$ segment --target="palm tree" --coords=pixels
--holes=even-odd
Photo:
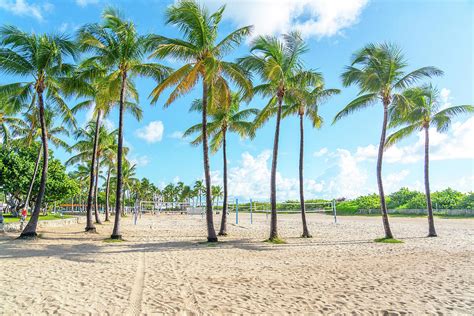
[[[79,195],[80,193],[79,200],[81,205],[82,203],[81,196],[82,196],[84,185],[85,183],[89,182],[90,172],[90,168],[87,164],[83,163],[76,165],[76,170],[75,170],[70,173],[70,177],[74,179],[79,182],[79,185],[81,189]]]
[[[202,197],[203,193],[205,190],[204,183],[203,185],[203,180],[196,180],[194,184],[193,188],[196,194],[196,196],[199,200],[199,206],[202,206]]]
[[[67,75],[73,70],[73,66],[64,60],[71,55],[74,59],[76,55],[76,45],[65,35],[45,35],[28,34],[13,26],[2,26],[0,30],[0,72],[26,78],[31,81],[8,84],[0,87],[0,98],[8,97],[7,101],[16,104],[24,104],[28,99],[31,103],[31,109],[37,103],[41,128],[41,136],[43,149],[43,159],[41,179],[34,210],[27,225],[21,234],[19,238],[29,238],[37,236],[36,229],[41,206],[45,194],[48,165],[48,133],[44,116],[45,108],[45,97],[49,104],[54,105],[58,113],[71,119],[70,122],[74,122],[72,114],[60,94],[61,88],[59,79]]]
[[[222,60],[223,56],[239,44],[250,32],[251,28],[247,26],[236,30],[224,37],[221,41],[217,42],[218,29],[224,12],[224,6],[211,15],[205,7],[200,7],[194,0],[183,0],[169,7],[166,13],[166,23],[177,26],[183,34],[184,39],[174,39],[162,37],[157,37],[151,44],[156,48],[153,55],[161,58],[170,57],[183,61],[185,65],[175,71],[152,91],[153,103],[157,100],[165,88],[176,86],[165,103],[165,107],[168,106],[180,96],[187,93],[196,85],[198,81],[202,79],[202,123],[204,170],[206,189],[206,218],[209,242],[216,242],[217,238],[214,227],[211,194],[211,184],[207,133],[207,118],[208,102],[211,107],[217,107],[224,100],[230,98],[230,88],[226,82],[232,82],[248,96],[251,92],[251,85],[248,74],[236,64]]]
[[[403,92],[403,99],[396,99],[393,103],[400,102],[407,103],[400,106],[394,106],[394,110],[390,114],[391,121],[389,126],[394,127],[404,126],[399,130],[390,135],[387,139],[386,146],[390,146],[403,139],[417,132],[423,131],[425,139],[424,152],[424,177],[429,229],[428,237],[436,237],[437,235],[435,228],[432,206],[429,178],[429,130],[431,126],[435,127],[439,133],[447,131],[451,124],[451,120],[458,115],[466,113],[470,113],[474,112],[474,106],[470,105],[465,105],[451,106],[442,110],[438,90],[430,84],[418,87],[408,89]],[[396,110],[407,107],[409,110],[405,112]]]
[[[94,209],[95,221],[97,224],[101,224],[98,209],[98,197],[97,193],[98,189],[98,182],[101,158],[102,159],[105,152],[112,150],[115,146],[115,141],[117,134],[117,130],[109,131],[104,125],[100,125],[97,129],[97,121],[90,121],[85,128],[79,129],[76,133],[76,139],[80,139],[75,144],[71,146],[71,150],[77,152],[77,153],[66,161],[66,165],[72,165],[77,163],[90,161],[90,168],[96,169],[89,175],[95,179],[91,182],[89,177],[89,183],[93,185],[91,193],[89,187],[88,200],[92,192],[91,201],[91,205],[87,204],[86,213],[87,211],[86,231],[90,232],[95,231],[95,227],[92,222],[92,208],[91,206],[94,199]],[[94,161],[90,160],[93,156]]]
[[[269,241],[274,241],[279,239],[277,227],[276,194],[276,177],[278,152],[280,129],[280,124],[282,113],[282,104],[284,99],[287,94],[292,94],[298,82],[304,79],[309,85],[317,83],[320,79],[320,74],[311,70],[305,72],[301,55],[307,51],[307,48],[299,33],[294,32],[283,36],[283,41],[278,38],[273,36],[260,36],[253,41],[251,50],[252,54],[240,60],[240,64],[245,68],[255,72],[259,75],[263,84],[254,87],[254,92],[270,98],[268,103],[255,119],[255,128],[259,128],[271,117],[276,113],[276,124],[273,148],[271,176],[270,186],[271,190],[271,223]]]
[[[346,87],[354,84],[359,87],[359,96],[351,102],[335,116],[333,123],[354,112],[374,104],[378,101],[381,101],[383,108],[383,122],[378,151],[377,166],[376,170],[382,217],[385,234],[385,238],[393,238],[388,218],[386,203],[382,180],[382,163],[388,118],[388,113],[395,105],[399,105],[405,103],[396,101],[403,98],[403,95],[399,93],[417,81],[424,78],[442,75],[442,71],[434,67],[423,67],[408,73],[405,70],[407,64],[401,51],[397,46],[387,43],[381,44],[369,44],[364,47],[353,55],[350,66],[347,66],[342,76],[343,84]]]
[[[20,108],[16,108],[7,102],[6,98],[0,100],[0,137],[2,140],[2,144],[8,145],[11,138],[12,131],[22,123],[22,120],[15,116],[20,110]]]
[[[248,117],[259,113],[258,109],[250,109],[240,110],[240,103],[243,99],[239,94],[234,92],[231,96],[231,104],[220,107],[210,111],[211,120],[208,124],[208,134],[212,136],[211,145],[211,153],[217,152],[220,147],[222,147],[223,157],[223,209],[220,230],[218,235],[223,236],[227,235],[227,203],[228,197],[227,164],[227,131],[236,132],[242,137],[248,137],[253,138],[255,135],[252,122],[247,121]],[[185,137],[197,132],[202,131],[202,124],[196,124],[187,130],[183,135]],[[191,109],[194,111],[202,111],[202,100],[195,100]],[[196,145],[201,143],[203,138],[202,133],[191,143]]]
[[[15,143],[30,146],[36,141],[41,139],[41,126],[38,108],[34,108],[30,112],[26,112],[23,116],[22,123],[16,126],[16,128],[13,134]],[[55,112],[47,105],[44,110],[44,121],[48,132],[47,137],[48,141],[53,143],[57,147],[62,148],[69,152],[69,145],[59,137],[63,136],[69,136],[69,132],[63,125],[55,126]],[[42,147],[40,146],[38,151],[38,155],[36,160],[32,179],[31,180],[29,188],[24,204],[24,208],[28,210],[32,192],[41,159],[42,151]]]
[[[130,21],[124,20],[118,12],[111,8],[107,8],[103,14],[103,21],[102,25],[97,23],[85,25],[79,32],[79,40],[83,50],[95,54],[88,60],[95,61],[110,71],[109,76],[120,79],[119,115],[117,165],[115,213],[120,214],[123,180],[122,174],[123,154],[123,120],[126,101],[126,97],[130,87],[127,83],[132,78],[138,75],[152,77],[159,82],[168,74],[169,69],[158,64],[154,63],[147,63],[143,62],[144,56],[148,53],[147,37],[138,35],[134,24]],[[121,239],[120,226],[120,216],[116,215],[111,239]]]
[[[217,207],[219,203],[219,198],[223,196],[223,191],[221,186],[217,185],[214,185],[212,186],[212,190],[213,204],[215,201],[216,205]]]
[[[87,99],[79,103],[72,110],[74,114],[80,110],[93,108],[93,114],[95,121],[95,131],[92,154],[89,159],[91,159],[91,175],[90,179],[86,210],[86,232],[96,232],[96,229],[92,222],[92,207],[94,192],[97,187],[97,181],[98,177],[96,171],[98,168],[96,163],[99,159],[97,153],[97,148],[99,141],[99,132],[101,124],[101,119],[107,117],[112,109],[119,103],[119,98],[121,86],[121,78],[115,74],[110,74],[107,68],[96,60],[92,58],[86,60],[80,64],[74,75],[64,81],[64,85],[69,93],[78,97],[86,97]],[[128,88],[126,92],[126,100],[130,99],[135,102],[125,101],[126,109],[131,111],[135,118],[140,120],[142,116],[142,111],[136,103],[138,100],[138,94],[131,79],[127,79],[126,84]],[[96,222],[100,223],[97,210],[95,212]]]
[[[105,210],[105,217],[104,221],[107,222],[109,221],[110,213],[110,186],[111,176],[112,172],[116,170],[116,166],[117,146],[118,148],[117,142],[117,138],[114,136],[112,144],[109,145],[104,152],[103,157],[103,162],[107,168],[107,174],[105,184],[106,207]]]
[[[290,115],[299,115],[300,131],[299,176],[300,204],[303,228],[302,238],[310,238],[312,237],[308,229],[307,224],[305,210],[304,187],[303,171],[304,151],[304,117],[306,116],[311,122],[313,127],[319,129],[324,121],[318,112],[320,105],[333,95],[341,92],[337,89],[325,89],[323,81],[322,79],[316,86],[310,85],[304,80],[300,83],[298,91],[292,95],[288,95],[288,104],[283,107],[283,117]]]

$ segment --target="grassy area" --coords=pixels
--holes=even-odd
[[[377,238],[379,239],[375,239],[374,241],[380,243],[403,243],[403,241],[391,238]]]
[[[286,241],[278,237],[277,238],[269,239],[264,240],[264,242],[276,244],[286,244]]]
[[[104,239],[103,242],[108,243],[118,243],[126,241],[122,239],[118,239],[106,238],[108,239]]]
[[[62,216],[58,214],[48,214],[46,215],[40,215],[39,218],[40,222],[42,220],[55,220],[67,218],[71,218],[73,216],[69,215],[64,215]],[[15,217],[9,214],[4,214],[4,223],[10,223],[19,222],[20,220],[20,218],[19,217]],[[28,222],[30,218],[31,217],[27,217],[26,222]]]
[[[336,216],[364,216],[377,217],[382,215],[380,213],[362,214],[352,212],[338,211]],[[434,214],[434,217],[446,219],[474,219],[474,216],[458,215],[435,214]],[[396,213],[392,213],[387,215],[390,217],[396,217],[417,218],[424,218],[428,216],[425,214],[410,214]],[[325,212],[326,215],[330,215],[333,216],[333,212]]]

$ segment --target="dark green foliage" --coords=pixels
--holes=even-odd
[[[13,196],[20,201],[23,201],[27,193],[33,175],[35,163],[39,146],[38,143],[26,148],[22,147],[9,148],[4,146],[0,146],[0,184],[3,188],[4,192]],[[45,203],[64,200],[72,197],[79,193],[79,185],[66,174],[64,165],[57,159],[56,160],[50,150],[49,155],[50,158],[48,170],[48,178],[46,184],[46,194],[43,202]],[[38,192],[40,181],[40,177],[36,177],[32,192]],[[41,172],[41,165],[39,172]]]

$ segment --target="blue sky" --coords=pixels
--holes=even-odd
[[[302,31],[311,50],[304,56],[307,66],[323,72],[327,88],[340,88],[343,92],[320,107],[326,122],[320,130],[311,129],[306,123],[305,172],[307,198],[351,197],[376,191],[375,156],[380,131],[382,111],[379,104],[331,125],[333,116],[357,94],[356,88],[342,88],[340,74],[349,61],[352,53],[367,43],[389,41],[398,44],[403,50],[409,65],[408,70],[430,65],[440,67],[446,74],[432,81],[440,90],[445,104],[474,104],[473,81],[474,1],[368,1],[364,0],[236,1],[211,0],[206,2],[212,10],[227,2],[227,8],[221,36],[238,26],[255,24],[255,34],[278,34],[295,28]],[[159,185],[178,180],[188,183],[202,177],[202,150],[198,147],[193,147],[179,137],[184,130],[200,120],[199,114],[187,112],[191,101],[199,96],[199,88],[166,109],[162,107],[165,98],[160,99],[156,105],[150,105],[148,96],[155,83],[148,79],[137,79],[144,116],[140,123],[129,117],[125,124],[125,141],[131,149],[130,158],[138,164],[138,177],[147,177]],[[0,24],[14,24],[25,31],[74,33],[81,24],[99,21],[101,11],[112,1],[90,0],[39,1],[29,0],[0,0]],[[432,132],[432,152],[431,177],[433,190],[450,186],[463,191],[472,191],[474,180],[474,118],[466,116],[456,120],[449,133],[442,135]],[[266,199],[269,195],[269,174],[274,126],[273,120],[260,130],[253,141],[243,140],[232,134],[228,142],[230,194],[238,197]],[[386,191],[391,192],[402,186],[423,190],[422,145],[418,136],[414,136],[386,152],[384,175]],[[298,190],[298,123],[296,118],[287,118],[282,123],[278,177],[278,199],[296,198]],[[136,23],[141,33],[151,32],[173,37],[178,36],[177,30],[164,24],[164,11],[171,1],[154,1],[137,0],[112,2]],[[220,184],[222,180],[222,152],[211,157],[213,183]],[[244,56],[248,51],[248,41],[232,53],[228,59]],[[247,107],[261,108],[266,101],[256,97]],[[108,125],[117,126],[118,117],[115,111],[108,118]],[[180,65],[170,59],[161,62],[176,68]],[[58,149],[57,156],[64,161],[69,156]],[[7,76],[1,76],[0,85],[14,79]],[[78,120],[82,123],[88,118],[88,113],[81,113]]]

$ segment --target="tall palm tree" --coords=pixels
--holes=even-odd
[[[99,141],[99,132],[102,119],[108,116],[113,108],[118,105],[121,86],[121,78],[114,73],[110,73],[109,69],[93,58],[87,59],[79,65],[73,76],[64,80],[64,86],[69,94],[87,98],[72,108],[73,114],[80,110],[92,108],[95,122],[95,127],[94,144],[92,154],[89,159],[91,160],[91,173],[86,208],[86,232],[97,232],[92,220],[92,207],[94,192],[97,187],[97,181],[98,177],[96,173],[98,167],[96,163],[99,159],[97,153],[97,148]],[[128,88],[126,92],[126,100],[133,100],[133,102],[129,101],[125,101],[125,106],[139,121],[142,116],[142,111],[136,103],[138,100],[138,94],[133,83],[129,78],[126,83]],[[100,222],[97,210],[95,212],[96,222]]]
[[[70,56],[75,57],[77,49],[74,42],[64,35],[39,35],[26,33],[13,26],[2,26],[0,30],[0,72],[13,75],[27,79],[26,82],[8,84],[0,87],[0,98],[8,97],[7,101],[16,104],[23,104],[28,100],[32,106],[37,103],[41,128],[41,136],[43,149],[43,159],[41,179],[34,210],[28,223],[19,238],[29,238],[37,236],[36,230],[41,206],[45,194],[48,165],[48,133],[44,116],[45,108],[45,99],[64,117],[70,118],[69,122],[74,122],[72,114],[61,96],[61,87],[59,78],[67,75],[75,68],[64,60]]]
[[[26,112],[23,116],[23,120],[16,128],[13,134],[15,143],[31,146],[36,141],[41,140],[41,126],[38,108],[34,108],[30,112]],[[52,143],[57,147],[69,151],[69,145],[60,137],[65,136],[69,136],[69,131],[62,125],[56,126],[54,121],[55,117],[55,113],[49,106],[45,106],[44,113],[44,121],[48,132],[47,137],[48,141]],[[24,208],[28,211],[32,192],[41,160],[42,148],[40,145],[38,152],[33,174],[24,204]]]
[[[245,68],[256,73],[260,76],[262,83],[254,88],[254,92],[265,97],[269,97],[269,101],[256,118],[255,123],[255,128],[259,128],[271,117],[276,113],[276,124],[273,148],[270,188],[271,192],[271,223],[269,241],[279,240],[277,225],[276,194],[276,177],[281,115],[283,100],[287,94],[291,94],[295,90],[296,84],[304,78],[310,84],[314,84],[318,82],[320,78],[319,74],[311,70],[304,70],[304,65],[301,56],[308,50],[299,33],[294,32],[283,36],[283,41],[274,36],[261,36],[257,38],[252,42],[251,55],[240,59],[240,64]]]
[[[387,147],[417,132],[423,132],[425,140],[424,149],[424,178],[429,228],[428,237],[436,237],[437,234],[435,229],[431,197],[429,178],[429,131],[430,127],[436,128],[438,132],[445,132],[450,128],[452,118],[462,114],[474,112],[474,106],[470,105],[463,105],[453,106],[442,109],[438,90],[430,84],[418,87],[408,89],[403,92],[403,99],[395,99],[394,103],[399,102],[408,103],[399,107],[395,106],[393,111],[390,114],[390,127],[403,127],[389,136],[386,142]],[[401,111],[396,111],[401,108],[409,108],[407,112]]]
[[[117,166],[115,211],[116,215],[111,239],[121,239],[120,224],[120,215],[123,181],[122,175],[123,153],[123,121],[126,97],[130,87],[127,82],[137,75],[143,76],[152,77],[159,82],[168,74],[169,69],[161,65],[154,63],[147,63],[143,61],[148,51],[148,37],[139,35],[136,30],[135,26],[131,21],[127,21],[123,19],[119,12],[110,7],[103,11],[103,20],[102,24],[95,23],[84,26],[79,32],[79,40],[84,51],[90,52],[94,55],[88,59],[94,61],[111,71],[109,76],[119,78],[120,82],[119,111],[118,143],[117,158]]]
[[[97,121],[90,121],[85,128],[78,129],[76,133],[76,138],[78,141],[69,148],[77,153],[66,161],[66,165],[73,165],[79,162],[90,162],[90,167],[95,169],[89,176],[94,178],[93,182],[89,180],[89,184],[92,182],[92,189],[91,204],[90,206],[88,201],[86,210],[87,214],[87,220],[86,231],[95,231],[95,227],[92,222],[92,208],[88,208],[92,205],[93,200],[94,206],[95,223],[101,224],[100,217],[99,218],[97,195],[100,164],[103,154],[115,146],[115,140],[117,136],[117,130],[109,131],[104,125],[100,125],[97,129]],[[91,194],[89,187],[88,200]],[[93,162],[90,157],[95,157]]]
[[[220,230],[218,235],[223,236],[227,235],[227,203],[228,197],[227,164],[227,131],[238,133],[242,137],[248,137],[252,138],[255,136],[253,123],[246,120],[251,116],[260,113],[257,109],[250,109],[240,110],[240,104],[243,98],[237,93],[233,92],[231,96],[231,104],[216,108],[209,111],[212,120],[208,124],[208,134],[212,136],[211,145],[211,152],[215,154],[222,146],[223,158],[223,209]],[[198,133],[202,131],[202,124],[196,124],[183,133],[184,138],[194,133]],[[194,111],[202,111],[202,100],[195,100],[191,109]],[[203,138],[202,132],[192,143],[196,145],[201,143]]]
[[[403,98],[402,91],[417,81],[421,79],[442,75],[442,71],[434,67],[423,67],[408,73],[406,71],[407,64],[401,50],[396,45],[388,43],[380,44],[369,44],[364,47],[353,55],[350,66],[347,66],[342,76],[343,86],[357,85],[359,89],[359,96],[351,102],[335,116],[334,122],[354,112],[374,104],[378,101],[381,101],[383,108],[383,115],[382,128],[378,151],[377,166],[376,170],[382,217],[385,234],[385,238],[393,238],[388,218],[387,209],[382,179],[382,163],[389,111],[394,106],[403,104],[405,102],[392,102]]]
[[[288,95],[287,105],[283,106],[283,117],[290,115],[299,115],[300,135],[299,170],[299,180],[300,202],[303,230],[302,238],[310,238],[312,237],[307,226],[305,208],[303,171],[304,167],[304,117],[306,116],[311,122],[313,127],[319,129],[323,123],[323,119],[319,114],[319,106],[329,98],[335,94],[341,93],[339,89],[325,89],[323,79],[316,85],[308,85],[306,80],[302,80],[297,89],[293,95]]]
[[[208,102],[212,108],[222,104],[221,100],[230,99],[230,88],[226,82],[232,82],[247,95],[251,93],[251,84],[248,74],[236,64],[221,60],[224,56],[242,41],[250,32],[251,28],[247,26],[236,30],[225,36],[221,41],[217,42],[218,31],[224,10],[224,6],[211,15],[207,9],[198,5],[194,0],[182,0],[168,8],[166,12],[166,23],[177,26],[183,35],[184,39],[174,39],[162,37],[157,37],[150,45],[156,47],[153,56],[162,57],[172,57],[184,62],[186,64],[175,71],[152,91],[153,103],[157,100],[165,88],[176,86],[165,103],[167,107],[180,96],[187,93],[201,80],[202,84],[202,97],[203,103],[202,112],[203,155],[206,190],[206,218],[209,242],[216,242],[217,238],[214,227],[211,194],[211,184],[207,133],[207,118]]]
[[[118,148],[117,142],[117,138],[114,136],[113,143],[108,146],[104,152],[104,159],[103,163],[107,166],[107,174],[105,182],[105,196],[106,200],[105,217],[104,221],[108,222],[110,219],[110,184],[112,172],[116,170],[116,166],[117,146]]]

